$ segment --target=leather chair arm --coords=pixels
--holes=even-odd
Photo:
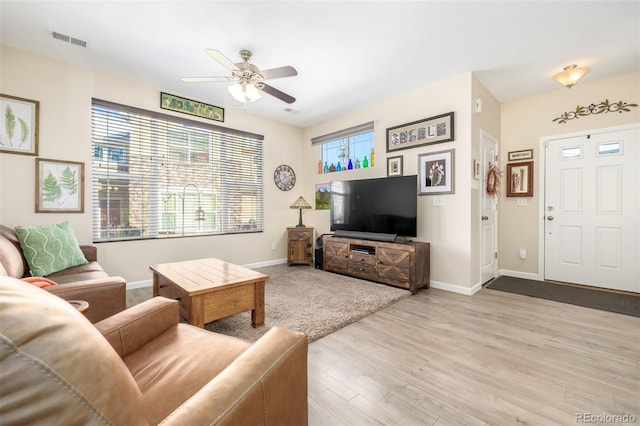
[[[217,376],[164,420],[163,425],[205,424],[228,425],[290,425],[303,426],[308,424],[307,382],[307,362],[308,340],[307,335],[275,326]]]
[[[80,245],[80,248],[88,262],[97,261],[97,247],[93,245]]]
[[[123,310],[126,308],[126,282],[122,277],[115,276],[111,277],[107,277],[61,284],[54,286],[46,287],[46,290],[53,294],[66,300],[86,300],[89,304],[89,308],[85,315],[92,323],[99,321]]]
[[[130,308],[94,324],[122,358],[163,334],[169,328],[175,326],[179,323],[179,305],[177,301],[161,297],[154,297]]]

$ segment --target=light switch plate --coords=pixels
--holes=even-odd
[[[446,198],[444,197],[434,197],[433,200],[433,205],[436,206],[445,206],[446,204]]]
[[[527,206],[527,199],[525,198],[518,198],[517,201],[517,206]]]

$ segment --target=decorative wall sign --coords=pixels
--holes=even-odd
[[[224,109],[220,107],[181,97],[161,92],[161,107],[160,108],[192,115],[203,118],[224,122]]]
[[[533,197],[533,161],[527,161],[529,162],[511,163],[507,163],[507,197]]]
[[[418,167],[419,173],[419,195],[446,194],[454,193],[454,149],[445,151],[429,153],[420,155]]]
[[[35,209],[36,213],[84,213],[84,163],[36,158],[36,202]]]
[[[527,149],[529,150],[513,151],[508,153],[508,161],[518,161],[530,159],[533,159],[533,149]]]
[[[38,155],[39,101],[26,99],[3,94],[0,94],[0,119],[3,123],[0,127],[0,152],[29,155]]]
[[[393,127],[387,128],[387,152],[417,147],[425,145],[454,141],[454,112],[448,113]]]
[[[597,104],[591,104],[587,107],[583,106],[577,106],[575,111],[567,112],[563,113],[561,116],[554,119],[551,121],[561,124],[565,123],[570,120],[576,119],[585,116],[604,113],[615,112],[621,113],[624,112],[629,112],[631,107],[638,107],[638,104],[628,104],[622,101],[611,103],[606,99],[605,100],[596,105]]]

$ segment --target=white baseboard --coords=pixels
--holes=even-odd
[[[505,270],[503,269],[499,271],[498,276],[502,276],[501,275],[513,277],[526,279],[533,280],[544,281],[542,277],[541,277],[536,273],[530,273],[518,271]]]
[[[250,269],[254,269],[286,263],[288,259],[279,259],[242,265],[244,267]],[[130,290],[142,288],[149,287],[153,285],[153,279],[148,280],[133,282],[128,282],[126,286],[126,290]]]
[[[478,291],[482,288],[482,284],[477,284],[472,287],[466,287],[430,280],[430,288],[435,288],[456,293],[467,295],[472,295]]]

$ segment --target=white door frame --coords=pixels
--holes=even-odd
[[[591,134],[612,132],[637,129],[640,130],[640,123],[633,123],[635,124],[617,126],[587,130],[576,132],[559,134],[551,136],[540,137],[539,156],[538,188],[540,188],[539,199],[538,238],[538,271],[537,280],[544,281],[545,275],[545,198],[546,200],[545,187],[546,166],[545,161],[545,147],[548,142],[552,140],[561,139],[584,136]]]

